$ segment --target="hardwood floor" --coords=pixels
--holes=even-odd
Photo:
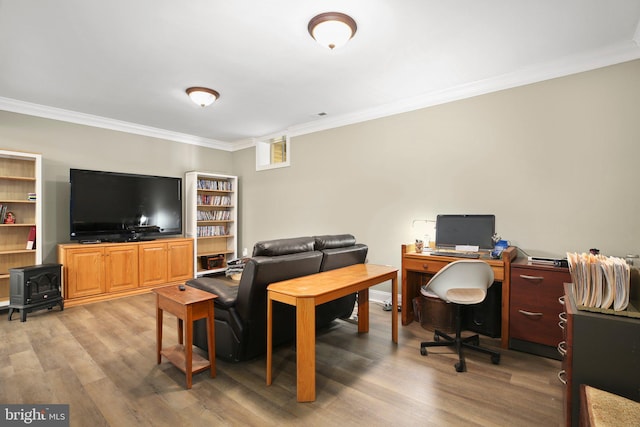
[[[58,308],[28,314],[26,322],[12,321],[0,320],[0,403],[70,403],[70,425],[75,426],[206,426],[229,425],[268,426],[273,425],[338,426],[364,425],[445,426],[557,426],[562,424],[562,391],[557,376],[561,362],[515,351],[503,350],[500,366],[491,364],[488,356],[471,353],[467,356],[467,373],[457,373],[454,368],[455,357],[448,348],[430,349],[427,357],[419,355],[419,341],[432,339],[432,333],[414,323],[399,327],[399,343],[396,347],[391,340],[390,313],[371,303],[369,334],[357,334],[357,325],[341,321],[317,337],[317,401],[309,403],[296,403],[295,352],[291,345],[274,350],[274,381],[270,387],[265,386],[265,356],[249,362],[232,364],[217,360],[217,378],[210,378],[208,371],[193,375],[193,389],[185,390],[185,375],[167,361],[157,366],[155,352],[155,301],[152,293],[115,300],[68,308],[61,313]],[[165,313],[165,344],[177,343],[175,317]],[[499,348],[499,340],[481,336],[482,344]]]

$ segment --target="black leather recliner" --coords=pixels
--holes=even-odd
[[[357,263],[365,263],[368,249],[366,245],[355,243],[355,238],[351,235],[305,237],[258,242],[254,247],[252,259],[247,260],[239,285],[231,284],[227,281],[212,277],[197,278],[187,281],[187,285],[214,293],[218,296],[215,301],[215,318],[216,356],[229,361],[240,361],[250,359],[266,353],[266,288],[271,283],[316,273]],[[275,302],[273,313],[273,346],[294,340],[295,335],[295,307]],[[355,294],[316,307],[316,324],[318,328],[325,327],[338,317],[348,317],[353,311],[355,300]],[[206,351],[207,347],[206,334],[206,326],[204,320],[194,321],[194,344]]]

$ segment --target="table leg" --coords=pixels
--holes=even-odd
[[[214,315],[214,304],[213,299],[207,302],[208,308],[207,326],[208,344],[208,351],[210,366],[211,377],[215,379],[216,373],[216,364],[215,341],[215,329],[214,324],[215,320]]]
[[[314,401],[316,397],[315,370],[315,302],[314,298],[296,298],[296,328],[297,326],[296,341],[297,389],[297,401],[302,402]]]
[[[358,292],[358,333],[367,333],[369,330],[369,289],[365,288]]]
[[[157,296],[156,301],[156,326],[157,360],[157,364],[161,363],[162,336],[163,334],[163,310],[159,307],[159,303],[158,299],[161,297]]]
[[[269,291],[267,291],[267,355],[266,378],[266,384],[271,386],[272,382],[272,306],[273,302]]]
[[[188,305],[186,308],[186,318],[184,322],[186,325],[186,336],[184,346],[185,361],[186,381],[187,389],[192,389],[192,381],[193,371],[192,367],[193,361],[193,348],[192,344],[193,334],[193,324],[192,305]],[[182,337],[182,333],[180,336]]]
[[[398,283],[397,274],[394,274],[392,281],[392,341],[397,344],[398,342]]]
[[[184,335],[183,320],[179,318],[177,318],[177,324],[178,342],[179,344],[183,344],[185,342],[183,341]]]

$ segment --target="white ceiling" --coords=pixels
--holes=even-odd
[[[252,140],[287,130],[297,134],[346,124],[640,58],[640,0],[235,0],[231,1],[209,0],[0,0],[0,109],[234,150]],[[346,46],[333,52],[315,43],[306,30],[309,18],[326,11],[343,11],[357,20],[358,32]],[[203,109],[192,103],[184,92],[189,86],[207,86],[220,92],[221,98],[211,106]]]

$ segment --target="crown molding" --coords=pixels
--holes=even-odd
[[[610,46],[587,54],[570,56],[562,59],[491,78],[423,94],[410,98],[353,113],[296,125],[289,128],[288,132],[291,137],[303,135],[403,113],[481,95],[526,85],[588,71],[633,60],[640,59],[640,23],[633,40]]]
[[[195,145],[227,151],[232,151],[233,147],[233,143],[225,142],[177,132],[142,125],[108,118],[83,113],[52,107],[26,102],[4,97],[0,97],[0,110],[67,122],[100,128],[118,131],[188,144]]]
[[[638,59],[640,58],[640,21],[634,35],[633,39],[598,50],[527,68],[514,72],[437,91],[422,94],[396,102],[339,116],[325,118],[292,126],[278,134],[286,133],[291,137],[299,136],[394,115],[494,92],[574,74]],[[256,142],[266,137],[248,138],[232,142],[225,142],[97,116],[0,97],[0,110],[13,112],[62,121],[135,134],[232,152],[254,147]]]

